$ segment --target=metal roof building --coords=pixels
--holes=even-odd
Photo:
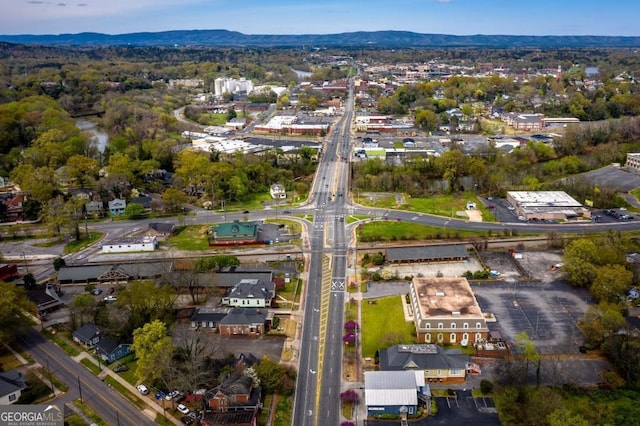
[[[409,247],[395,247],[386,249],[386,260],[392,263],[415,262],[430,262],[453,261],[461,261],[469,258],[469,255],[464,245],[459,244],[455,245],[440,245]]]
[[[421,372],[409,371],[369,371],[364,373],[365,377],[365,403],[367,407],[368,414],[371,416],[387,414],[406,414],[411,415],[416,413],[418,404],[418,391],[420,386],[424,386],[424,379],[419,383]]]

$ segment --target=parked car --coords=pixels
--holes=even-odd
[[[176,390],[173,390],[165,396],[166,401],[167,400],[171,400],[177,397],[181,394],[180,391]]]
[[[136,386],[137,390],[141,393],[139,394],[145,395],[149,394],[149,391],[147,387],[143,384],[140,384]]]
[[[184,414],[188,414],[190,411],[188,407],[187,408],[184,404],[180,404],[177,406],[177,410]]]
[[[155,398],[159,400],[165,397],[166,396],[166,392],[162,391],[158,391],[155,395]]]
[[[102,299],[106,302],[112,302],[117,300],[117,296],[109,295],[103,298],[105,299]]]
[[[102,294],[103,290],[99,289],[94,289],[92,292],[93,295],[97,296],[101,294]]]

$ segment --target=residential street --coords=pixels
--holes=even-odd
[[[76,362],[63,351],[32,328],[27,334],[20,336],[20,341],[26,351],[40,364],[53,375],[69,387],[69,393],[75,393],[101,417],[107,425],[155,425],[154,419],[149,418],[128,401],[84,367]]]

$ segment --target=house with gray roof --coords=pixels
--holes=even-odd
[[[256,307],[263,308],[271,305],[272,300],[275,296],[275,284],[271,281],[266,281],[254,278],[244,278],[239,281],[221,301],[223,305],[234,307]]]
[[[21,391],[27,388],[26,380],[22,373],[15,370],[12,370],[0,373],[0,406],[13,404],[17,402],[21,395]]]
[[[72,337],[75,342],[80,344],[88,348],[92,348],[99,342],[101,337],[99,327],[94,324],[88,323],[90,324],[85,324],[78,328],[72,333]]]
[[[148,228],[147,235],[151,235],[163,240],[164,240],[176,234],[178,228],[175,223],[165,222],[153,222],[148,224]]]
[[[220,321],[230,313],[231,308],[219,308],[203,307],[201,308],[197,308],[190,318],[190,323],[192,328],[205,328],[218,329]]]
[[[464,354],[458,349],[445,349],[438,345],[432,344],[409,344],[407,345],[396,345],[379,351],[379,365],[381,371],[416,371],[422,374],[425,382],[437,382],[460,383],[466,379],[467,370],[470,366],[470,357]]]
[[[116,198],[117,199],[112,200],[108,202],[109,211],[112,216],[118,216],[124,214],[126,207],[127,204],[125,200]]]
[[[468,259],[469,255],[464,245],[460,244],[452,245],[438,245],[403,247],[391,247],[387,248],[385,258],[387,262],[394,263],[434,262],[445,262],[462,261]]]
[[[108,363],[112,363],[118,360],[131,353],[131,344],[118,342],[112,339],[103,337],[96,345],[96,352],[101,358],[104,362]]]
[[[242,268],[235,268],[225,271],[219,271],[212,277],[214,286],[219,287],[235,287],[239,281],[245,278],[256,279],[266,282],[273,282],[273,271],[256,270],[254,271],[245,269],[247,265],[242,265]]]
[[[104,205],[102,201],[90,201],[84,204],[86,213],[89,215],[102,215],[104,211]]]
[[[373,417],[385,415],[401,415],[405,421],[407,416],[416,415],[419,403],[418,395],[421,390],[424,391],[425,387],[424,379],[419,375],[412,371],[368,371],[364,373],[364,383],[365,403],[368,415]]]
[[[219,322],[219,331],[221,335],[231,336],[235,335],[256,336],[262,335],[270,329],[273,320],[274,314],[266,309],[252,308],[234,308]]]

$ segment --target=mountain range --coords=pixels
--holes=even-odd
[[[227,30],[182,30],[176,31],[127,33],[114,35],[87,32],[75,34],[43,35],[0,35],[0,42],[23,44],[80,46],[120,46],[124,45],[141,46],[214,46],[218,47],[245,46],[268,47],[368,47],[394,48],[481,47],[505,48],[510,47],[543,47],[547,48],[576,47],[640,47],[640,37],[618,36],[544,36],[488,35],[462,35],[426,34],[404,31],[387,31],[355,32],[319,35],[315,34],[289,35],[253,35]]]

